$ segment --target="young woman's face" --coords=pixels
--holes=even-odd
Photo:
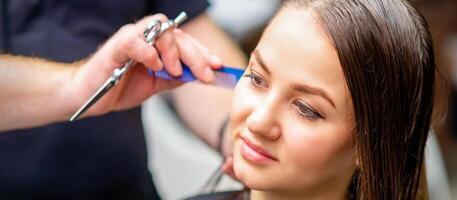
[[[351,138],[353,125],[353,110],[349,92],[345,84],[344,76],[335,50],[327,38],[325,33],[313,16],[311,12],[289,8],[284,8],[273,20],[265,32],[255,51],[251,55],[250,62],[245,74],[236,87],[230,118],[230,123],[234,144],[234,169],[238,178],[251,189],[293,193],[304,193],[324,191],[326,187],[347,186],[354,169],[355,158],[354,143]]]

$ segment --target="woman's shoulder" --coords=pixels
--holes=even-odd
[[[219,192],[207,194],[198,195],[193,197],[187,198],[184,200],[249,200],[249,193],[246,191],[227,191],[223,192]]]

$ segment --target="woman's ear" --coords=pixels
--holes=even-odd
[[[355,132],[353,128],[352,131],[352,136],[351,140],[353,141],[351,141],[353,144],[353,149],[354,147],[353,152],[354,152],[353,157],[353,162],[354,166],[356,169],[360,168],[361,165],[360,160],[361,157],[359,148],[358,147],[357,142],[355,136],[356,133]]]
[[[357,168],[361,167],[360,166],[359,155],[358,157],[357,152],[354,158],[354,166]]]
[[[355,127],[351,127],[350,129],[351,135],[351,142],[353,146],[354,150],[353,148],[354,155],[353,153],[353,163],[356,169],[360,167],[360,159],[359,148],[357,147],[356,134]]]
[[[355,140],[353,141],[354,145],[354,149],[353,151],[354,153],[353,162],[356,169],[359,168],[360,168],[360,156],[361,156],[359,151],[359,147],[358,149],[357,144]]]

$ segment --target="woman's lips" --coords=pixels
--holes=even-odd
[[[262,164],[266,164],[278,161],[277,159],[272,156],[267,152],[260,147],[256,145],[255,145],[247,139],[243,137],[240,137],[242,141],[241,146],[241,153],[243,157],[255,163]]]

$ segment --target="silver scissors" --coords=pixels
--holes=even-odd
[[[70,121],[74,121],[86,111],[114,86],[117,84],[122,77],[130,68],[136,64],[136,62],[130,59],[129,61],[120,68],[114,70],[112,74],[109,79],[105,81],[105,82],[85,103],[74,113],[70,119]],[[175,19],[164,22],[163,23],[159,20],[154,20],[149,23],[146,28],[144,32],[144,36],[145,40],[149,45],[153,46],[157,38],[166,31],[175,27],[182,23],[187,17],[186,12],[181,12]]]

